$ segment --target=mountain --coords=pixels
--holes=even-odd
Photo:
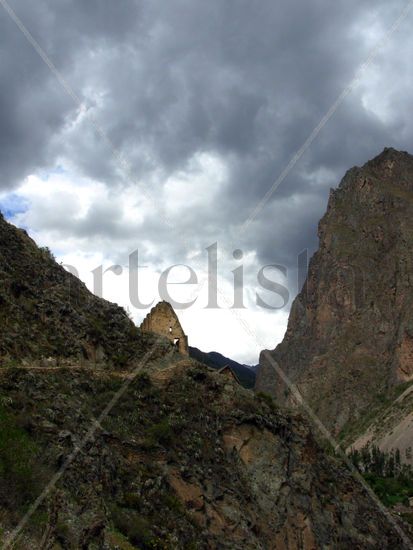
[[[194,347],[189,347],[189,352],[190,356],[198,361],[207,365],[212,368],[221,369],[227,366],[232,370],[236,377],[243,386],[249,389],[254,388],[255,384],[256,373],[253,367],[241,364],[233,360],[228,358],[217,352],[204,352]]]
[[[412,442],[413,423],[405,419],[412,413],[410,387],[413,379],[413,157],[405,152],[386,148],[381,154],[361,167],[355,167],[348,171],[337,189],[331,191],[327,211],[319,225],[319,248],[311,260],[306,283],[293,303],[285,338],[274,350],[261,352],[256,388],[273,394],[279,404],[295,405],[287,383],[275,374],[273,365],[276,361],[290,381],[297,385],[302,395],[325,425],[349,444],[362,437],[378,418],[383,439],[395,428]],[[397,445],[395,436],[386,446]],[[403,449],[409,446],[406,440]]]
[[[43,541],[50,548],[69,548],[148,549],[152,548],[249,549],[273,548],[291,550],[322,548],[347,549],[410,548],[364,489],[340,463],[327,456],[317,443],[300,415],[289,415],[225,377],[187,359],[174,358],[166,365],[154,364],[129,383],[128,389],[105,417],[101,412],[122,389],[125,379],[112,372],[98,373],[90,369],[58,368],[44,371],[13,369],[0,375],[1,417],[0,439],[0,522],[4,535],[19,521],[50,479],[58,473],[71,453],[75,453],[58,484],[31,518],[20,540],[21,548],[40,548]],[[93,437],[86,438],[92,426],[95,431]]]
[[[141,334],[122,308],[93,295],[80,280],[58,265],[47,248],[39,248],[26,232],[11,225],[0,215],[0,361],[4,363],[28,361],[49,362],[49,364],[78,362],[103,363],[116,367],[123,367],[142,357],[153,341],[153,337]]]
[[[172,342],[137,330],[122,309],[90,294],[84,285],[58,265],[47,250],[39,249],[27,234],[0,219],[1,320],[0,405],[0,544],[3,548],[106,549],[259,549],[312,550],[316,548],[406,549],[411,547],[400,527],[411,533],[401,518],[385,513],[350,471],[318,443],[301,414],[281,411],[268,396],[245,390],[225,373],[215,372],[190,357],[178,353]]]

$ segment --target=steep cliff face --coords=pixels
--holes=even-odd
[[[281,344],[272,352],[262,352],[260,362],[260,372],[257,378],[257,389],[275,394],[279,402],[292,404],[293,400],[288,388],[273,371],[271,362],[275,360],[327,426],[337,431],[358,420],[366,413],[397,393],[399,385],[413,380],[413,157],[409,154],[386,148],[380,155],[360,168],[356,167],[348,171],[337,189],[331,192],[327,211],[319,225],[319,249],[311,259],[307,280],[302,290],[293,303],[286,334]]]

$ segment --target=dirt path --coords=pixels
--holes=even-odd
[[[98,367],[94,367],[78,365],[63,365],[59,366],[14,366],[0,367],[0,376],[14,370],[18,370],[34,372],[45,372],[45,373],[69,370],[76,371],[82,371],[87,372],[94,375],[104,375],[104,374],[121,378],[126,378],[131,376],[131,372],[122,372],[113,370],[103,369]]]

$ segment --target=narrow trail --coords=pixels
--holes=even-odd
[[[78,365],[63,365],[59,366],[44,366],[46,367],[38,366],[12,366],[0,367],[0,372],[8,371],[13,370],[31,370],[52,371],[69,369],[96,370],[89,367],[82,366]]]
[[[115,376],[121,378],[126,378],[131,376],[131,372],[122,372],[114,370],[110,370],[97,367],[86,366],[78,365],[62,365],[58,366],[12,366],[0,367],[0,376],[12,371],[20,370],[24,371],[37,372],[53,372],[69,370],[78,371],[82,371],[87,372],[94,375],[104,375]]]
[[[69,370],[86,372],[93,375],[103,375],[125,379],[132,378],[137,375],[133,367],[128,371],[119,371],[112,369],[95,366],[75,365],[43,366],[19,365],[21,366],[8,366],[0,367],[0,376],[12,371],[21,370],[21,371],[38,372],[50,373]],[[183,362],[182,361],[173,362],[167,366],[156,370],[152,373],[155,379],[167,379],[177,366]],[[187,360],[183,360],[185,364]]]

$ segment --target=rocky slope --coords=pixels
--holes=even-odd
[[[344,442],[347,446],[347,451],[356,450],[360,450],[367,446],[375,446],[385,453],[389,453],[394,450],[398,449],[400,453],[401,462],[405,464],[413,465],[413,385],[410,384],[405,390],[403,384],[400,388],[400,395],[392,400],[385,400],[379,409],[375,408],[363,421],[350,426],[348,432],[344,433]]]
[[[348,471],[322,451],[301,417],[287,415],[276,409],[271,402],[244,389],[225,377],[187,359],[179,359],[154,364],[134,380],[107,416],[101,417],[103,409],[121,388],[124,381],[120,374],[81,369],[58,368],[42,372],[13,369],[0,375],[1,418],[0,469],[0,519],[3,541],[7,543],[11,530],[48,481],[74,452],[74,458],[57,484],[30,518],[19,538],[16,548],[122,548],[289,549],[408,548],[394,528]],[[86,444],[81,444],[92,425],[96,431]]]
[[[292,306],[287,332],[283,341],[273,352],[262,352],[256,388],[274,393],[279,403],[293,404],[290,390],[273,372],[272,361],[276,360],[290,380],[297,384],[303,396],[326,425],[337,433],[355,432],[354,428],[357,424],[364,429],[378,411],[389,406],[413,379],[413,157],[409,154],[386,148],[380,155],[360,168],[356,167],[348,171],[337,189],[331,192],[327,211],[319,225],[319,249],[311,260],[306,283]]]
[[[83,283],[57,264],[49,251],[38,247],[25,231],[11,225],[0,215],[0,363],[38,360],[39,364],[46,361],[50,364],[78,361],[110,364],[116,367],[123,367],[142,356],[154,338],[140,334],[123,309],[91,294]]]
[[[301,416],[281,412],[268,397],[245,390],[229,377],[176,352],[172,344],[138,332],[121,309],[90,294],[82,283],[64,271],[45,250],[38,249],[28,235],[0,219],[1,315],[0,410],[0,544],[3,548],[82,549],[243,549],[312,550],[320,548],[411,548],[392,518],[383,513],[365,489],[338,460],[325,454]]]

